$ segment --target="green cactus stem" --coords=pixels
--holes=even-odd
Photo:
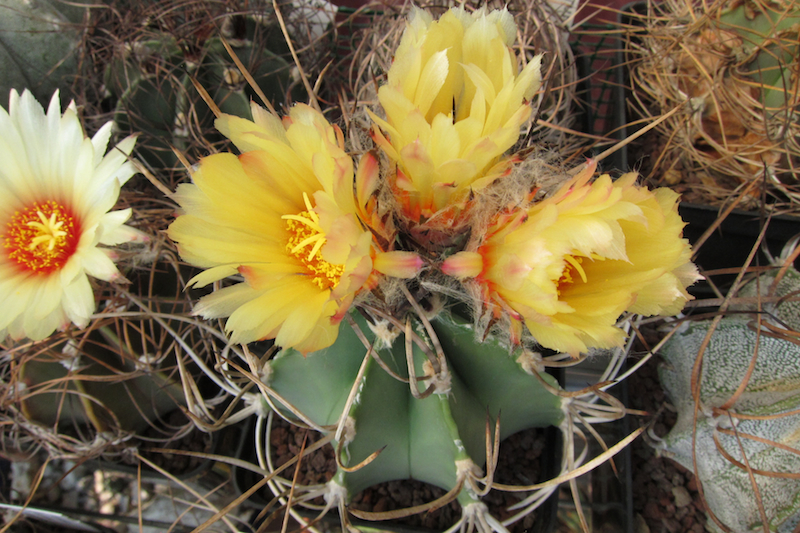
[[[27,420],[68,431],[70,427],[91,425],[97,433],[140,432],[165,415],[186,405],[181,385],[162,372],[138,371],[136,364],[129,356],[124,357],[98,342],[99,338],[85,341],[79,350],[73,341],[67,341],[58,355],[58,350],[48,351],[39,356],[25,360],[21,366],[19,378],[24,385],[20,406]],[[107,343],[116,341],[119,348],[119,339],[106,327],[103,332]]]
[[[122,131],[141,132],[142,136],[137,144],[137,151],[147,163],[157,169],[180,167],[172,147],[186,154],[203,138],[202,154],[208,150],[206,145],[222,142],[223,136],[213,133],[214,116],[195,89],[195,82],[203,87],[222,112],[250,118],[250,100],[256,97],[225,48],[220,37],[212,37],[202,42],[200,50],[187,50],[175,36],[162,32],[155,32],[146,39],[121,44],[122,52],[106,67],[105,84],[116,100],[115,120]],[[231,39],[231,47],[268,99],[274,102],[283,102],[293,95],[290,89],[293,84],[291,65],[276,51],[270,50],[259,35],[257,24],[248,24],[245,38]]]
[[[800,27],[800,6],[793,2],[789,5],[769,2],[760,3],[750,2],[738,2],[722,13],[720,17],[720,28],[736,33],[742,40],[741,46],[733,53],[745,59],[745,70],[758,90],[760,100],[772,114],[784,109],[797,98],[793,94],[797,87],[798,65],[798,27]]]
[[[404,337],[400,335],[388,348],[376,349],[375,357],[365,357],[367,350],[353,327],[343,325],[336,343],[329,348],[304,356],[293,349],[284,350],[266,364],[265,373],[270,396],[283,416],[298,422],[296,413],[302,413],[302,421],[335,436],[341,465],[332,482],[339,488],[330,488],[349,497],[374,484],[397,479],[417,479],[457,493],[458,501],[472,512],[481,499],[475,488],[483,473],[481,469],[487,458],[487,426],[493,428],[499,417],[499,440],[526,428],[559,425],[566,415],[556,380],[547,374],[532,375],[525,371],[508,349],[490,337],[478,344],[471,326],[458,317],[442,314],[431,323],[446,358],[435,377],[410,384],[399,379],[408,380],[409,368],[418,376],[432,376],[432,359],[415,343],[412,352],[413,366],[409,367]],[[354,323],[370,344],[377,341],[364,317],[353,314]],[[425,330],[419,325],[413,333],[431,345]],[[349,469],[363,462],[369,462],[364,467]],[[381,452],[369,463],[375,452]]]
[[[87,2],[81,5],[49,0],[30,2],[22,0],[0,0],[0,99],[5,107],[11,88],[21,91],[28,88],[40,102],[48,102],[56,89],[61,89],[62,98],[68,101],[71,87],[79,70],[78,54],[81,44],[83,30],[82,21],[88,11]]]

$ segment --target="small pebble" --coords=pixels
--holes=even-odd
[[[674,497],[674,503],[677,508],[682,508],[687,506],[692,503],[693,500],[687,489],[683,486],[676,486],[672,488],[672,493]]]
[[[647,524],[646,520],[644,518],[641,514],[637,513],[634,520],[634,533],[650,533],[650,529]]]

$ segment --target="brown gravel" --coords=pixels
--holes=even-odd
[[[547,454],[547,435],[544,429],[529,429],[511,436],[501,443],[500,457],[495,474],[495,480],[500,483],[522,485],[531,484],[541,480],[543,459]],[[355,495],[350,505],[356,509],[375,512],[394,510],[430,502],[444,495],[446,491],[434,486],[414,480],[398,480],[375,485]],[[300,451],[305,431],[276,418],[273,424],[270,440],[276,465],[282,465]],[[298,482],[304,484],[320,484],[329,481],[335,472],[335,460],[333,448],[328,445],[315,452],[300,467]],[[397,520],[398,524],[442,531],[453,525],[462,516],[458,502],[451,503],[430,513],[424,513]],[[505,509],[525,497],[525,493],[507,493],[492,490],[484,499],[493,515],[502,519],[512,515]],[[547,511],[540,509],[509,527],[511,533],[534,532],[541,531],[537,520],[549,516]],[[273,496],[265,490],[258,494],[265,502]],[[309,442],[315,441],[320,435],[309,431]],[[239,489],[246,489],[254,480],[250,479]]]
[[[633,498],[635,533],[703,533],[706,521],[705,508],[698,492],[694,475],[680,465],[667,458],[656,457],[655,450],[641,437],[632,443],[633,483]],[[657,372],[659,361],[655,356],[629,378],[629,389],[630,407],[655,413],[669,400],[659,382]],[[654,433],[662,438],[676,422],[676,414],[668,409],[663,409],[654,426]]]

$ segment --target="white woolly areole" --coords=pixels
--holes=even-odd
[[[376,342],[375,349],[377,350],[390,348],[400,333],[399,329],[394,328],[390,322],[382,319],[383,320],[377,320],[374,324],[367,320],[367,324],[376,337]]]
[[[333,479],[325,485],[325,489],[323,496],[327,506],[331,507],[346,503],[348,495],[347,489]]]
[[[424,379],[422,382],[427,389],[432,383],[434,386],[434,394],[441,395],[450,393],[452,386],[452,375],[445,369],[439,373],[435,373],[433,366],[430,360],[426,360],[423,364],[423,371],[428,378]]]
[[[508,533],[508,531],[502,524],[502,523],[490,514],[486,505],[481,502],[474,502],[463,506],[462,511],[463,520],[474,522],[477,530],[482,533],[487,533],[489,530],[485,529],[485,526],[489,526],[490,530],[498,533]]]
[[[261,369],[258,373],[258,377],[262,384],[269,385],[273,374],[273,370],[269,360],[263,364]]]
[[[341,435],[341,441],[343,446],[349,445],[354,439],[356,435],[356,422],[354,417],[348,416],[344,422],[343,429]]]
[[[252,406],[254,407],[254,414],[261,418],[266,418],[272,410],[259,393],[247,393],[243,395],[243,399],[247,407]]]
[[[66,357],[58,361],[66,370],[70,371],[78,368],[80,361],[80,354],[77,343],[74,339],[69,339],[65,344],[60,353]]]
[[[524,371],[529,375],[540,374],[545,371],[542,355],[538,352],[527,350],[523,350],[523,353],[517,358],[517,362]]]
[[[483,477],[483,472],[481,468],[474,463],[471,459],[467,458],[468,459],[460,459],[455,461],[457,478],[479,478]]]

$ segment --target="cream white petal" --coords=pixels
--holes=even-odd
[[[128,159],[136,141],[136,136],[129,136],[112,148],[109,151],[96,166],[95,175],[102,180],[113,179],[117,179],[121,185],[128,181],[136,172],[136,168]],[[94,156],[97,158],[97,151]]]
[[[108,122],[102,126],[92,138],[91,141],[94,148],[94,166],[98,167],[108,146],[113,128],[113,122]]]
[[[104,230],[99,242],[100,244],[113,246],[114,245],[130,242],[147,242],[151,239],[146,233],[126,225],[120,225],[108,230]]]
[[[59,273],[61,285],[65,286],[70,283],[79,275],[83,275],[84,268],[83,266],[82,255],[86,253],[86,251],[94,248],[88,246],[83,249],[85,250],[80,251],[74,255],[64,264]]]
[[[98,223],[97,234],[97,238],[99,243],[112,245],[126,242],[131,239],[126,240],[114,241],[114,231],[128,221],[132,213],[132,209],[128,208],[122,210],[112,211],[104,214]]]
[[[79,327],[84,327],[88,324],[89,318],[95,309],[95,304],[94,295],[87,276],[78,276],[73,282],[64,288],[63,308],[68,318]]]
[[[33,291],[27,291],[23,289],[19,278],[14,278],[0,284],[0,308],[4,309],[0,316],[0,328],[6,328],[13,322],[15,318],[22,315],[28,306],[30,300],[33,295]]]
[[[0,109],[0,224],[10,224],[14,216],[19,216],[13,224],[24,224],[44,212],[57,217],[72,233],[59,241],[60,254],[71,254],[64,260],[58,255],[46,257],[23,241],[0,254],[0,342],[8,335],[18,338],[42,339],[72,322],[84,328],[95,309],[95,298],[87,274],[105,280],[112,280],[119,275],[107,249],[97,249],[98,243],[113,244],[144,238],[142,233],[123,225],[130,218],[130,210],[108,213],[118,200],[120,185],[135,172],[127,157],[136,142],[134,137],[127,138],[106,154],[113,130],[110,123],[102,127],[93,138],[87,138],[73,102],[62,113],[59,93],[55,93],[45,111],[28,90],[21,94],[11,91],[8,110]],[[27,235],[16,230],[17,238],[30,239]],[[77,239],[77,247],[72,248],[71,239]]]
[[[34,318],[32,314],[28,313],[19,318],[13,323],[9,329],[13,337],[20,338],[24,336],[34,340],[42,340],[49,336],[55,330],[64,326],[68,321],[62,308],[58,307],[44,317],[38,319]]]
[[[61,306],[60,290],[60,280],[58,275],[49,275],[44,282],[34,283],[30,280],[28,281],[34,295],[25,313],[34,320],[41,320],[53,313],[53,311]]]
[[[115,264],[104,250],[97,248],[92,248],[81,254],[81,264],[85,270],[85,272],[95,278],[107,281],[110,281],[120,276],[120,274]]]

